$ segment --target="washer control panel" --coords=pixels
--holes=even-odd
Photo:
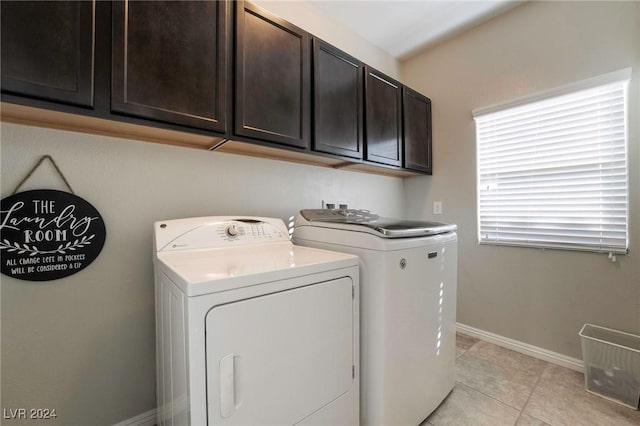
[[[225,218],[225,220],[204,220],[217,218],[203,218],[199,224],[196,219],[173,220],[156,223],[156,246],[158,251],[180,250],[238,246],[276,242],[290,242],[288,231],[282,220],[273,218]]]

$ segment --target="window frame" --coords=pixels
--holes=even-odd
[[[629,170],[629,88],[632,71],[631,67],[620,70],[530,95],[518,98],[513,100],[472,110],[472,115],[474,119],[476,158],[476,199],[477,239],[479,245],[489,245],[549,249],[603,253],[627,254],[629,250],[630,237],[629,233],[630,209],[629,190],[630,177]],[[581,243],[569,242],[554,244],[548,241],[539,243],[520,241],[491,240],[483,239],[481,231],[481,193],[480,184],[481,180],[480,157],[480,146],[479,123],[478,119],[486,116],[542,101],[549,100],[582,91],[616,83],[623,83],[624,138],[626,211],[625,234],[626,239],[624,249],[613,247],[596,247],[584,245],[580,247]]]

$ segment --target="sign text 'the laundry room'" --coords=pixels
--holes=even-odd
[[[73,274],[85,268],[97,258],[105,242],[106,231],[103,219],[95,207],[82,198],[70,193],[54,190],[32,190],[18,193],[2,199],[0,210],[0,249],[2,253],[1,272],[6,275],[23,280],[44,281],[62,278]]]

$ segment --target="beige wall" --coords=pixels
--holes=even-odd
[[[354,32],[334,21],[311,3],[304,1],[276,0],[258,0],[252,2],[298,26],[304,29],[313,35],[319,37],[325,41],[336,46],[355,57],[394,78],[398,78],[398,62],[382,49],[367,42]]]
[[[427,94],[433,101],[434,176],[405,179],[405,206],[407,215],[417,218],[437,218],[458,223],[460,238],[459,267],[458,322],[577,358],[581,357],[580,342],[577,334],[583,323],[590,322],[631,332],[640,332],[640,15],[640,2],[529,2],[401,64],[401,77],[404,82]],[[575,252],[477,245],[475,131],[471,110],[498,103],[631,66],[633,70],[630,100],[629,156],[630,184],[630,255],[618,257],[617,263],[610,262],[605,255]],[[434,200],[443,200],[444,215],[431,215]]]
[[[67,278],[49,282],[27,282],[1,276],[2,362],[2,407],[56,407],[59,418],[50,425],[98,425],[111,424],[155,408],[155,350],[152,260],[152,222],[163,219],[212,215],[242,214],[279,217],[285,220],[302,208],[319,208],[323,199],[348,201],[351,205],[395,215],[401,214],[403,188],[401,179],[260,159],[3,123],[0,127],[2,156],[2,197],[8,196],[41,155],[50,154],[62,169],[77,194],[93,204],[103,216],[107,231],[106,243],[99,257],[86,269]],[[22,189],[51,188],[64,190],[64,186],[46,162]],[[4,420],[3,425],[28,424]]]
[[[70,277],[50,282],[27,282],[1,276],[2,370],[2,408],[55,408],[59,417],[46,425],[108,425],[139,415],[155,407],[155,329],[152,264],[152,222],[162,219],[209,215],[240,214],[271,216],[286,219],[302,208],[320,208],[321,200],[344,201],[357,208],[368,208],[386,215],[402,215],[403,187],[401,179],[260,159],[165,146],[127,140],[2,123],[0,130],[2,197],[8,196],[16,185],[42,155],[50,153],[60,166],[78,195],[86,199],[100,211],[106,223],[107,237],[103,252],[89,267]],[[286,18],[389,73],[394,73],[393,59],[335,24],[326,23],[319,27],[306,7],[291,5]],[[47,164],[29,180],[23,189],[48,188],[65,189]],[[33,423],[3,420],[4,426]]]

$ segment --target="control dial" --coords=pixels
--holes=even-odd
[[[235,237],[238,235],[239,231],[236,225],[229,225],[225,230],[226,234],[230,237]]]

